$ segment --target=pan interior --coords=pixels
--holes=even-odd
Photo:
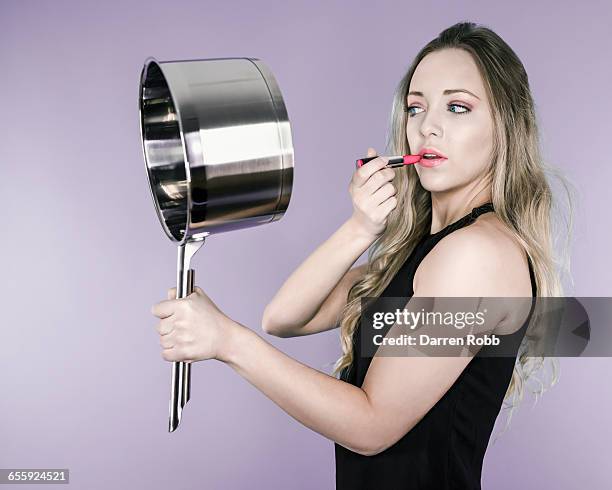
[[[143,78],[140,96],[141,129],[148,176],[153,198],[159,218],[166,233],[175,240],[181,241],[184,237],[188,216],[188,185],[185,161],[177,112],[166,80],[158,64],[152,61],[147,67]]]

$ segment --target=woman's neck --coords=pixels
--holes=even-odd
[[[491,195],[490,191],[484,191],[470,195],[466,194],[431,193],[432,211],[431,229],[430,233],[434,234],[466,215],[473,209],[491,201]]]

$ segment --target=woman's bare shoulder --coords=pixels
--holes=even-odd
[[[503,222],[493,213],[487,213],[478,217],[476,221],[449,234],[439,241],[423,260],[416,271],[414,281],[415,291],[418,286],[420,277],[435,277],[439,274],[444,275],[444,271],[454,271],[454,275],[460,274],[467,283],[478,277],[483,281],[488,277],[492,280],[487,289],[491,296],[531,296],[531,285],[526,255],[521,244]],[[449,280],[457,278],[447,276]]]

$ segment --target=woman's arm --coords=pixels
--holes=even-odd
[[[270,344],[249,328],[241,326],[232,330],[230,346],[221,360],[229,366],[299,422],[322,435],[360,454],[369,454],[370,448],[369,443],[376,428],[376,422],[365,392],[359,388],[309,367],[292,358]]]
[[[349,290],[365,272],[367,264],[348,270],[377,237],[362,232],[353,219],[349,219],[326,241],[315,250],[289,277],[269,304],[265,308],[262,321],[262,328],[266,333],[280,337],[290,337],[308,335],[335,328],[341,310],[346,303]]]
[[[379,157],[360,167],[353,175],[349,187],[354,209],[352,216],[325,242],[316,249],[290,276],[264,310],[262,325],[265,332],[281,337],[288,337],[311,334],[335,327],[341,310],[346,303],[348,292],[354,283],[365,273],[366,265],[348,271],[351,266],[385,229],[387,216],[397,204],[395,187],[389,182],[395,177],[395,169],[385,167],[389,157]],[[367,156],[376,156],[375,149],[369,148]]]
[[[422,357],[422,350],[406,347],[405,355],[393,357],[374,357],[361,389],[308,367],[281,352],[249,329],[234,322],[227,327],[226,343],[219,358],[298,421],[322,435],[359,454],[374,455],[389,447],[414,427],[454,383],[473,357]],[[428,264],[428,268],[415,292],[415,297],[481,297],[518,296],[524,293],[519,287],[509,286],[504,279],[523,266],[520,255],[512,256],[494,240],[483,238],[465,228],[446,238],[444,245],[433,251]],[[479,333],[490,332],[496,326],[489,323]],[[486,267],[482,264],[493,264],[498,267]],[[411,310],[410,301],[406,307]]]
[[[415,425],[447,391],[473,357],[422,357],[423,349],[408,346],[401,356],[391,357],[374,356],[362,385],[357,387],[308,367],[284,354],[252,331],[225,315],[200,288],[196,287],[195,292],[185,298],[164,300],[153,307],[152,313],[161,319],[157,328],[163,349],[162,356],[167,361],[191,362],[208,359],[217,359],[226,363],[295,419],[313,430],[355,452],[365,455],[377,454],[395,443]],[[529,283],[527,264],[522,254],[512,252],[498,239],[487,237],[473,224],[443,238],[423,263],[424,270],[406,309],[419,313],[419,297],[458,297],[465,298],[526,296]],[[490,332],[496,327],[495,321],[506,317],[503,312],[474,334]],[[387,335],[393,335],[399,324],[394,324]],[[168,293],[169,299],[175,296],[173,287]]]

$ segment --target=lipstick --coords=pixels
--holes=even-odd
[[[399,167],[405,165],[414,164],[418,162],[422,159],[422,155],[404,155],[402,156],[394,156],[390,157],[386,167],[389,168]],[[365,157],[357,160],[356,163],[357,168],[361,167],[366,163],[378,157],[377,155],[373,157]]]

